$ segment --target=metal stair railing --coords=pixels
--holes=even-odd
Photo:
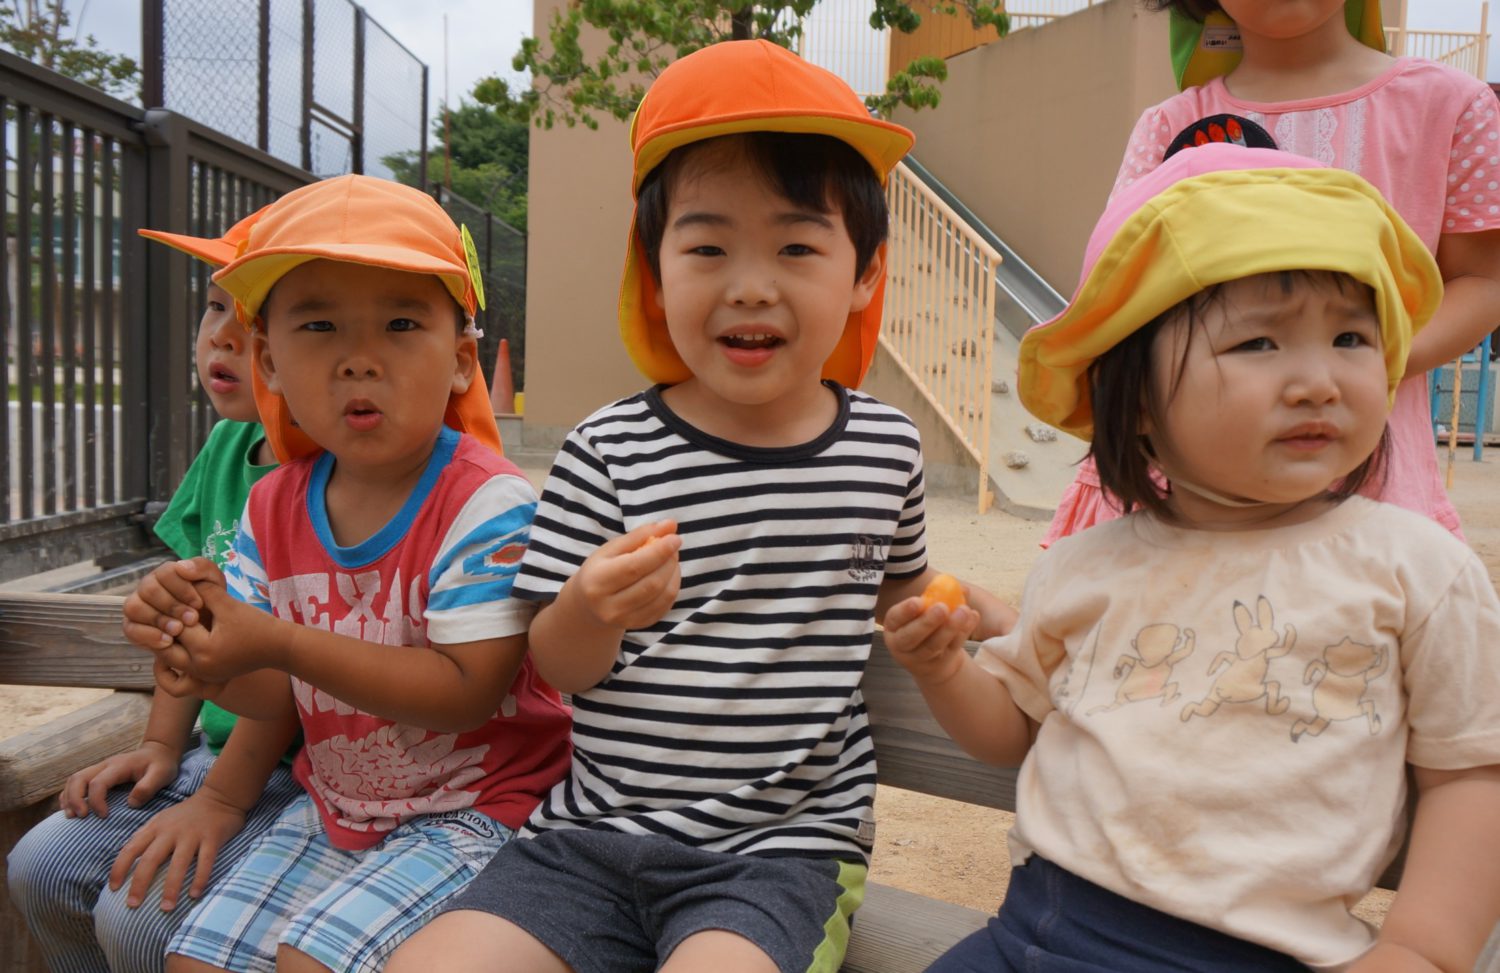
[[[1002,260],[1000,252],[971,228],[956,211],[902,163],[892,172],[886,188],[891,217],[884,323],[879,341],[978,464],[978,508],[982,514],[994,500],[989,484],[990,401],[994,359],[995,273]]]

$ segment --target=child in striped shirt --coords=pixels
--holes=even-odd
[[[909,131],[872,117],[844,82],[764,40],[722,43],[678,60],[656,80],[634,122],[636,215],[622,285],[621,328],[635,362],[656,386],[597,411],[569,435],[545,487],[514,594],[541,604],[530,632],[532,655],[545,679],[574,696],[573,758],[570,773],[540,804],[522,833],[442,915],[398,952],[388,970],[508,968],[608,973],[624,970],[837,970],[862,893],[874,827],[875,761],[859,687],[877,619],[888,605],[921,591],[935,573],[926,561],[922,459],[917,429],[902,413],[854,390],[868,367],[879,327],[887,218],[882,180],[912,143]],[[1008,629],[1013,612],[992,595],[969,588],[969,620],[990,634]]]

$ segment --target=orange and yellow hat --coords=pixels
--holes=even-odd
[[[1371,288],[1380,322],[1390,404],[1403,377],[1412,337],[1431,318],[1443,296],[1443,282],[1435,260],[1424,244],[1373,186],[1356,174],[1279,150],[1212,143],[1180,152],[1112,198],[1089,239],[1079,285],[1067,307],[1057,316],[1030,329],[1020,343],[1017,386],[1021,401],[1034,416],[1081,439],[1091,440],[1094,426],[1089,371],[1094,361],[1163,313],[1214,284],[1284,270],[1319,270],[1345,274]]]
[[[788,50],[764,40],[721,42],[694,52],[668,66],[656,80],[634,114],[630,134],[634,157],[632,193],[637,193],[645,177],[675,149],[696,141],[732,134],[771,132],[829,135],[848,143],[868,161],[882,182],[914,143],[913,134],[902,126],[872,117],[850,86],[829,71],[810,64]],[[632,220],[619,300],[620,333],[635,365],[652,382],[674,384],[692,376],[673,345],[657,298],[658,288]],[[866,308],[849,316],[844,335],[825,365],[823,375],[851,388],[860,384],[873,356],[881,319],[884,285],[883,278]]]
[[[145,228],[140,228],[137,232],[142,237],[163,243],[215,267],[224,267],[238,256],[240,248],[248,238],[251,228],[268,207],[263,207],[233,224],[222,236],[216,238],[198,237]]]
[[[213,281],[234,297],[242,321],[253,324],[271,288],[290,270],[312,260],[327,259],[438,277],[470,319],[483,307],[483,288],[472,240],[431,197],[414,188],[370,176],[348,175],[317,182],[290,192],[265,208],[238,246],[238,256],[214,275]],[[322,449],[297,428],[282,396],[266,389],[256,368],[252,373],[253,389],[267,437],[279,462],[285,463]],[[483,375],[478,370],[467,391],[450,399],[444,420],[448,426],[473,436],[498,453],[503,451]]]

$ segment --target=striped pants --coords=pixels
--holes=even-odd
[[[129,787],[119,786],[108,795],[109,817],[66,818],[60,811],[39,823],[17,843],[8,858],[9,896],[23,916],[53,973],[161,973],[169,938],[197,902],[185,893],[194,871],[190,867],[177,908],[168,913],[159,908],[164,865],[142,904],[133,910],[125,905],[128,881],[115,893],[107,888],[108,873],[125,841],[154,814],[181,802],[198,789],[215,758],[204,745],[185,754],[177,778],[139,809],[126,805]],[[244,829],[221,849],[214,865],[216,876],[223,876],[277,818],[284,807],[303,791],[284,765],[274,772],[258,804],[247,817]]]

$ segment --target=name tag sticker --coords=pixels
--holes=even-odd
[[[1231,25],[1204,26],[1200,43],[1200,47],[1205,50],[1218,51],[1242,51],[1242,45],[1241,36],[1237,26]]]

